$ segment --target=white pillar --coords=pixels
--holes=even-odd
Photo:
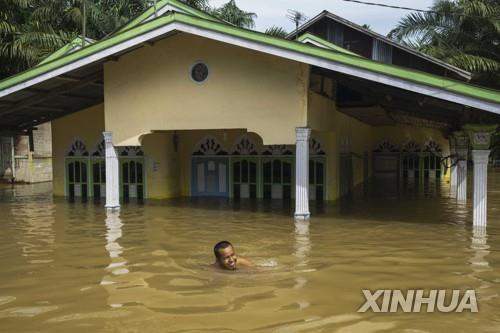
[[[453,144],[452,146],[450,143],[450,150],[451,154],[450,165],[451,163],[450,170],[450,197],[452,198],[456,198],[457,196],[457,184],[458,180],[457,175],[457,160],[456,149]]]
[[[488,150],[472,150],[472,154],[474,167],[474,177],[473,214],[473,226],[486,226],[487,222],[487,172],[488,158],[490,151]]]
[[[310,217],[309,206],[309,141],[311,132],[310,128],[296,128],[296,146],[295,167],[296,171],[295,176],[295,218],[306,219]]]
[[[467,149],[457,149],[457,154],[459,159],[457,165],[457,200],[464,202],[466,202],[467,198],[467,156],[468,152]]]
[[[105,207],[111,209],[118,208],[120,207],[119,198],[119,165],[118,156],[115,148],[113,145],[112,132],[103,132],[104,139],[105,143],[106,169],[106,202]]]

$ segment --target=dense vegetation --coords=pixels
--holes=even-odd
[[[431,12],[420,12],[412,13],[403,18],[394,29],[390,32],[389,37],[397,40],[451,64],[464,69],[473,73],[473,82],[500,89],[500,0],[436,0],[431,8]]]
[[[109,34],[138,14],[154,4],[155,0],[0,0],[0,78],[8,76],[35,65],[48,55],[82,34],[83,18],[87,18],[85,36],[95,39],[100,39]],[[436,0],[429,13],[415,12],[403,18],[388,36],[456,66],[472,72],[474,82],[499,89],[500,85],[500,0]],[[231,0],[217,8],[210,6],[209,0],[181,0],[189,5],[207,12],[225,21],[244,28],[253,28],[256,14],[242,10],[237,6],[235,0]],[[286,31],[280,27],[274,26],[266,30],[268,34],[280,37],[286,36]],[[85,7],[86,14],[82,15]]]
[[[85,36],[95,39],[101,39],[115,30],[146,9],[154,4],[154,0],[0,0],[0,63],[0,78],[6,77],[33,66],[50,54],[83,33],[83,18],[86,17]],[[243,11],[237,7],[235,0],[231,0],[218,8],[213,8],[209,6],[208,0],[183,0],[189,5],[204,10],[217,17],[240,27],[253,28],[256,14]]]

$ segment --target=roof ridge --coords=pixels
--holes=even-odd
[[[414,49],[408,46],[391,39],[375,31],[365,28],[358,24],[333,13],[327,10],[323,10],[318,14],[298,28],[299,33],[313,23],[324,17],[327,17],[334,20],[346,25],[362,31],[367,34],[372,36],[372,38],[382,39],[383,41],[396,47],[404,49],[408,52],[420,57],[424,58],[428,60],[455,72],[460,75],[470,80],[472,74],[464,69],[459,68],[444,61],[436,58],[425,53]],[[290,38],[296,31],[293,31],[286,36],[286,38]]]
[[[308,45],[295,41],[270,36],[261,32],[240,28],[223,23],[192,16],[177,12],[174,12],[167,16],[159,17],[134,28],[109,37],[58,59],[30,69],[0,81],[0,95],[4,96],[13,92],[5,94],[5,90],[22,84],[18,90],[23,89],[25,81],[34,80],[44,74],[56,71],[62,67],[124,43],[129,40],[151,32],[173,23],[181,24],[222,34],[260,44],[281,49],[288,52],[294,52],[303,56],[307,56],[370,72],[421,85],[435,88],[462,96],[466,96],[496,104],[500,104],[500,91],[478,86],[416,70],[393,65],[385,64],[367,58],[349,56],[343,53]],[[98,61],[106,58],[97,58],[93,61]]]
[[[75,49],[79,49],[78,46],[82,44],[83,36],[79,35],[73,39],[63,46],[51,53],[43,59],[37,64],[34,66],[38,66],[57,59],[63,56],[76,51]],[[89,37],[85,37],[85,42],[91,45],[97,41]]]
[[[161,12],[162,9],[169,5],[177,8],[183,10],[184,13],[190,15],[200,18],[213,20],[216,21],[221,21],[212,15],[211,15],[204,11],[197,8],[193,7],[182,1],[178,0],[160,0],[135,17],[113,32],[108,35],[110,36],[128,30],[144,23],[151,20],[150,18],[157,12],[160,10],[161,14],[151,19],[154,19],[162,15],[167,11]]]

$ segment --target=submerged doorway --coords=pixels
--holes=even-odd
[[[257,195],[258,161],[256,158],[232,158],[232,194],[233,198],[238,199],[242,198],[243,199],[256,199]]]
[[[192,177],[193,181],[192,186],[192,196],[198,196],[229,197],[228,178],[228,157],[193,157],[192,162]]]
[[[125,203],[131,199],[135,199],[142,200],[144,197],[144,160],[141,158],[128,158],[124,159],[120,158],[121,172],[121,195]]]
[[[88,197],[88,159],[67,159],[66,163],[67,181],[67,196],[72,200],[78,197],[82,201],[86,201]]]
[[[263,158],[262,164],[263,182],[263,199],[281,199],[288,200],[292,198],[293,177],[292,172],[294,169],[293,158]]]

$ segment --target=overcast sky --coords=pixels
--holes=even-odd
[[[237,5],[243,10],[257,13],[258,17],[256,21],[256,29],[262,31],[273,25],[278,25],[284,27],[287,31],[291,31],[294,26],[286,17],[288,9],[298,10],[310,18],[312,18],[323,10],[327,10],[360,25],[367,24],[376,32],[386,35],[397,23],[401,17],[405,16],[409,12],[405,10],[394,9],[371,6],[337,0],[236,0]],[[374,2],[386,4],[422,9],[426,9],[433,4],[433,0],[369,0],[369,2]],[[229,0],[210,0],[211,5],[218,6]]]

